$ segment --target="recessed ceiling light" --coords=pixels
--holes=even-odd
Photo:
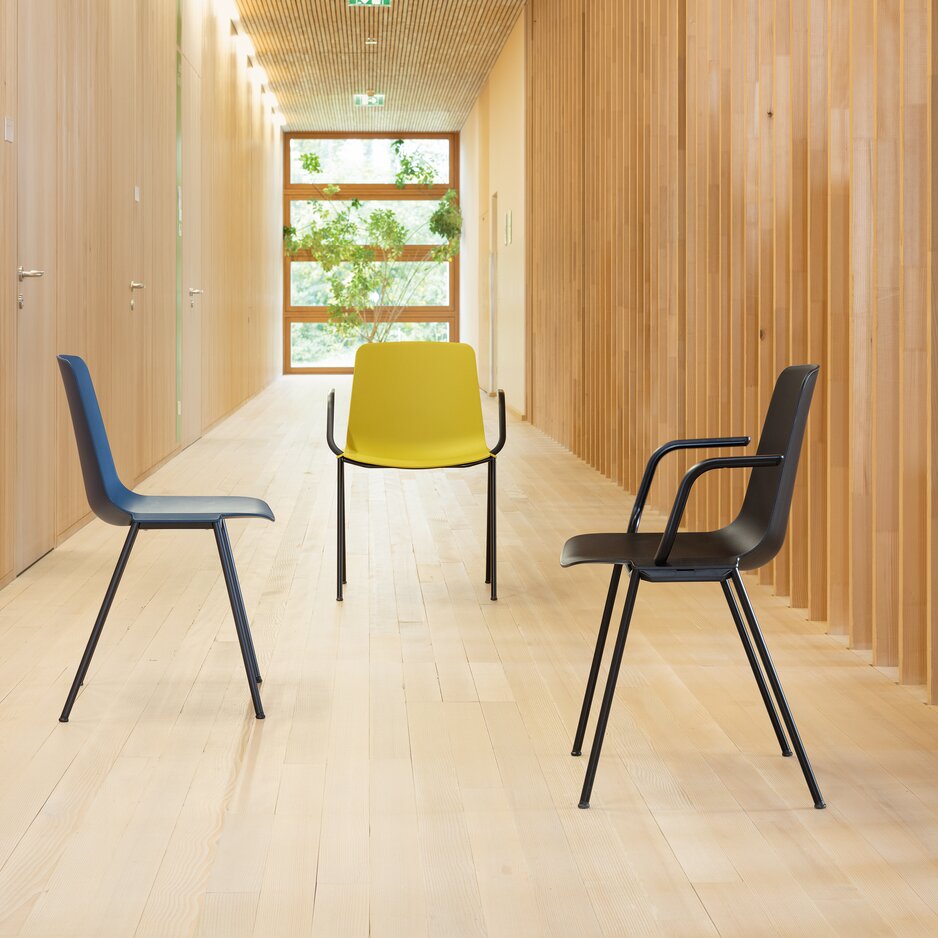
[[[234,40],[237,46],[246,57],[253,58],[256,54],[252,40],[246,33],[239,30],[233,32]]]
[[[390,6],[392,0],[348,0],[348,7],[374,7],[383,6],[385,7]]]
[[[382,93],[376,93],[371,92],[362,94],[353,94],[354,105],[357,107],[383,107],[385,103],[385,95]]]
[[[365,46],[376,46],[378,42],[377,38],[371,37],[367,37],[365,40]]]
[[[268,77],[265,70],[256,60],[249,57],[247,60],[248,70],[248,74],[252,79],[256,85],[261,86],[268,84]]]

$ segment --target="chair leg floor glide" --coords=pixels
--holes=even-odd
[[[826,807],[752,606],[738,571],[734,570],[728,579],[720,582],[748,661],[778,741],[783,756],[791,756],[793,747],[816,808],[822,809]],[[638,571],[633,569],[612,656],[578,808],[588,808],[610,713],[641,576]],[[572,751],[573,756],[580,756],[612,614],[622,566],[614,565]],[[731,579],[742,606],[745,623],[729,584]]]

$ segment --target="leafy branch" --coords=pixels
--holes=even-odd
[[[375,209],[368,213],[359,199],[340,207],[331,200],[341,191],[339,185],[315,185],[320,198],[309,200],[309,222],[298,231],[295,227],[284,227],[284,247],[289,256],[306,253],[321,265],[329,295],[329,323],[339,337],[371,342],[388,340],[394,324],[424,286],[435,264],[451,262],[459,251],[462,228],[462,216],[455,190],[446,191],[427,221],[408,230],[393,209]],[[403,140],[394,140],[391,146],[396,162],[395,184],[399,189],[409,184],[432,186],[437,175],[433,165],[421,152],[406,153]],[[407,267],[399,266],[406,247],[425,231],[440,241]],[[300,156],[301,167],[312,177],[323,173],[320,155],[309,151]]]

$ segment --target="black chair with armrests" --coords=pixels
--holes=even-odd
[[[739,571],[757,569],[773,559],[784,542],[801,448],[818,370],[816,365],[789,366],[779,375],[766,416],[756,455],[710,458],[695,464],[682,479],[663,533],[638,533],[639,523],[657,466],[664,457],[673,451],[748,445],[750,437],[677,440],[663,445],[651,456],[641,481],[626,532],[577,535],[566,542],[560,559],[563,567],[587,563],[612,564],[612,574],[572,751],[573,756],[580,755],[622,570],[628,568],[630,576],[623,612],[614,647],[579,806],[588,808],[638,588],[640,582],[719,582],[783,754],[791,756],[790,739],[816,808],[826,807]],[[742,508],[734,521],[716,531],[687,533],[678,531],[693,484],[707,472],[726,469],[752,469]],[[751,641],[730,585],[737,593],[751,636]],[[779,720],[772,694],[782,714]]]

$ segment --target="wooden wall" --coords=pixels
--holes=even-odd
[[[57,220],[48,237],[55,241],[56,351],[82,354],[92,369],[119,470],[126,483],[134,483],[177,451],[176,116],[177,4],[139,0],[92,0],[56,5],[55,49],[15,49],[17,7],[30,0],[0,0],[0,113],[17,119],[16,55],[39,55],[49,61],[56,102],[56,175],[47,182],[55,191]],[[201,147],[204,179],[200,204],[184,206],[187,215],[199,212],[204,245],[201,428],[209,427],[280,373],[280,133],[248,75],[244,56],[236,53],[224,4],[206,0],[182,0],[184,50],[209,70],[201,84]],[[16,146],[0,144],[0,583],[14,573],[9,506],[16,488],[10,461],[15,448],[16,300]],[[55,493],[55,527],[58,542],[88,515],[67,408],[56,372]],[[130,312],[130,280],[146,283]]]
[[[202,90],[204,238],[203,374],[202,397],[204,426],[211,425],[282,372],[282,135],[258,106],[256,87],[248,94],[245,59],[230,40],[230,23],[226,16],[211,16],[205,20],[201,72]],[[276,319],[271,319],[271,305],[276,307]]]
[[[4,141],[2,123],[4,116],[13,114],[15,106],[15,74],[16,52],[15,0],[0,0],[0,358],[0,478],[0,526],[0,576],[6,576],[13,566],[13,487],[7,480],[12,480],[15,461],[15,371],[8,367],[8,359],[15,347],[16,247],[16,188],[15,181],[16,151],[13,144]]]
[[[936,335],[931,320],[932,86],[937,18],[928,0],[530,0],[527,8],[528,168],[529,304],[529,413],[532,421],[632,492],[648,455],[658,444],[673,437],[757,432],[777,373],[787,363],[811,361],[822,365],[786,546],[760,579],[887,667],[904,683],[928,683],[932,699],[938,694],[936,597],[931,596],[936,510],[932,470],[938,410],[932,391]],[[727,473],[708,478],[690,507],[688,523],[701,529],[729,521],[741,499],[745,478]],[[666,462],[652,500],[666,510],[687,460]]]

